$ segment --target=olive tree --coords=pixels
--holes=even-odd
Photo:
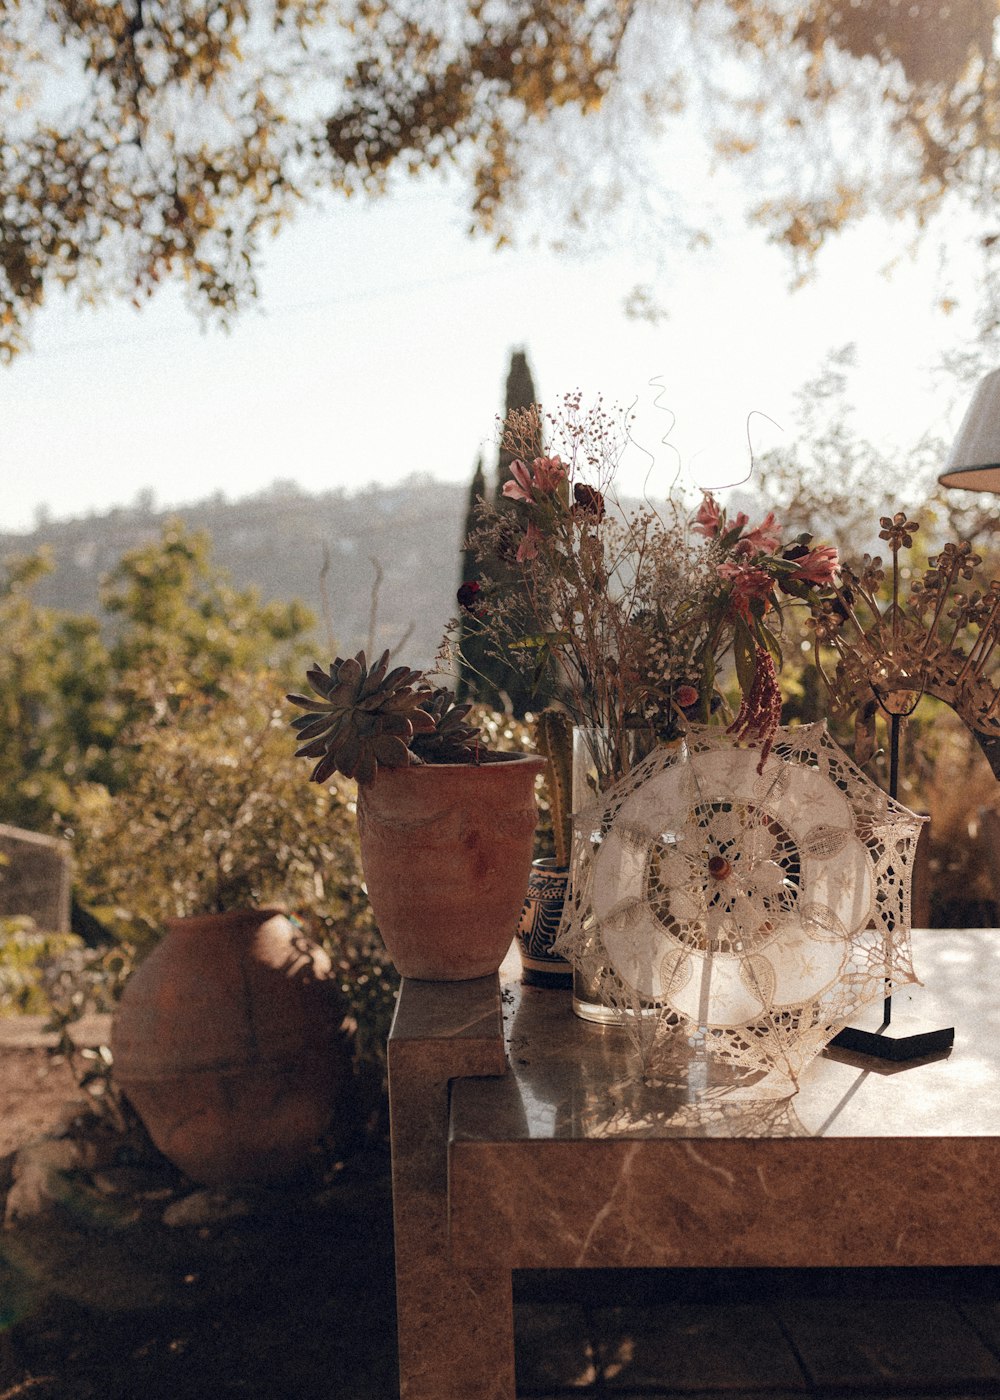
[[[748,212],[799,258],[810,258],[830,234],[874,210],[926,222],[954,193],[982,213],[984,248],[992,247],[1000,113],[994,34],[997,0],[915,0],[694,0],[684,7],[666,0],[0,0],[0,356],[9,358],[25,345],[28,322],[54,285],[72,286],[85,300],[116,292],[142,301],[168,276],[184,277],[196,308],[226,318],[253,296],[260,243],[310,198],[382,193],[397,176],[448,166],[466,183],[470,225],[500,240],[516,236],[531,189],[545,191],[546,230],[558,241],[616,204],[634,206],[669,229],[679,189],[692,183],[676,118],[692,111],[715,157],[751,170]],[[635,163],[644,139],[669,141],[660,166]]]

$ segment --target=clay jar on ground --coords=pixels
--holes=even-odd
[[[363,867],[373,913],[392,961],[401,975],[426,980],[455,982],[495,973],[510,946],[527,889],[537,814],[534,795],[535,779],[545,766],[541,757],[489,754],[478,764],[434,764],[379,770],[375,784],[359,790],[358,815]]]
[[[345,1009],[325,953],[304,937],[279,910],[243,910],[167,921],[165,936],[129,979],[113,1024],[112,1043],[115,1077],[161,1152],[192,1179],[210,1185],[279,1177],[298,1168],[330,1122],[339,1093],[346,1085],[350,1070],[341,1027]]]

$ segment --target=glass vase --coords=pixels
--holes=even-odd
[[[581,813],[591,808],[598,812],[597,803],[602,793],[615,784],[633,766],[651,753],[657,742],[654,734],[646,728],[636,728],[627,734],[627,754],[616,753],[607,731],[593,727],[574,727],[571,784],[572,807],[575,825]],[[620,1010],[606,1004],[601,995],[601,980],[605,970],[599,964],[589,973],[574,965],[572,1005],[576,1015],[589,1022],[605,1025],[621,1025]],[[595,848],[601,843],[603,833],[598,822],[592,831],[580,833],[578,825],[577,832]]]
[[[594,831],[580,833],[577,824],[580,814],[595,805],[600,793],[613,782],[609,738],[606,730],[592,727],[574,727],[573,735],[571,791],[572,809],[576,836],[589,840],[592,846],[598,846],[603,836],[598,825]],[[573,971],[572,1008],[577,1016],[589,1022],[605,1025],[618,1024],[620,1019],[615,1009],[602,1002],[600,991],[601,967],[590,976],[576,964]]]

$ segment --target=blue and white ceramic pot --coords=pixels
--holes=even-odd
[[[533,861],[529,878],[527,894],[517,927],[517,937],[523,970],[522,981],[528,985],[551,988],[570,988],[573,982],[572,964],[553,952],[552,945],[560,926],[569,873],[565,867],[557,867],[554,858]]]

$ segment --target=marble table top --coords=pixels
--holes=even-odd
[[[572,1013],[570,993],[520,986],[516,955],[507,959],[499,978],[433,992],[402,1002],[398,1033],[434,1037],[422,1014],[437,1006],[438,1035],[495,1034],[499,999],[508,1069],[501,1077],[455,1078],[451,1087],[449,1169],[451,1249],[458,1262],[508,1267],[997,1264],[1000,1249],[1000,930],[915,930],[913,960],[923,985],[896,990],[892,1015],[956,1028],[954,1048],[939,1056],[899,1065],[828,1048],[807,1067],[793,1096],[717,1099],[725,1079],[699,1058],[651,1083],[644,1083],[623,1030],[586,1024]]]
[[[955,1026],[955,1044],[950,1053],[899,1065],[830,1048],[808,1066],[793,1097],[783,1090],[772,1100],[766,1085],[748,1089],[746,1105],[726,1100],[726,1073],[699,1059],[678,1065],[679,1072],[645,1085],[623,1029],[586,1023],[573,1014],[569,992],[521,986],[516,950],[500,970],[501,999],[509,1073],[504,1079],[454,1085],[452,1104],[452,1140],[605,1139],[611,1137],[785,1136],[1000,1136],[1000,929],[933,930],[913,931],[914,963],[922,984],[897,989],[893,998],[893,1023],[917,1019],[931,1026]],[[881,1002],[864,1023],[876,1028],[881,1020]]]

